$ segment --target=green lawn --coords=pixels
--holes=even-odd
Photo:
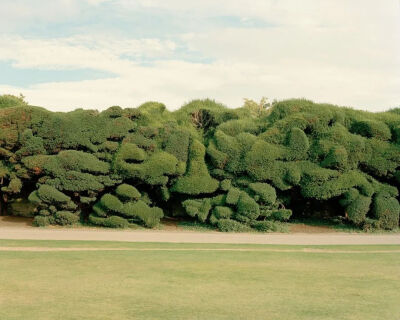
[[[99,251],[51,251],[43,252],[21,251],[0,251],[0,320],[19,319],[35,320],[56,319],[117,319],[284,319],[400,319],[400,246],[317,246],[320,251],[304,252],[304,246],[177,244],[56,241],[26,241],[0,240],[0,247],[101,248]],[[125,248],[130,250],[120,251],[111,251],[106,248]],[[200,249],[226,249],[217,251]]]

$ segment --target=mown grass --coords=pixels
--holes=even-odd
[[[58,251],[40,252],[18,251],[0,251],[0,319],[64,319],[271,319],[398,319],[400,315],[400,246],[296,246],[201,244],[141,243],[62,241],[0,240],[0,247],[35,247],[124,248],[133,250],[119,251]],[[330,249],[326,252],[303,252],[304,248]],[[241,249],[244,251],[212,251],[215,249]],[[139,251],[143,249],[164,249],[153,251]],[[203,251],[195,249],[212,249]]]

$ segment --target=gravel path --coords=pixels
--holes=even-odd
[[[0,228],[0,239],[55,240],[84,240],[107,241],[148,242],[193,243],[222,243],[245,244],[275,244],[298,245],[334,245],[395,244],[400,245],[400,234],[385,234],[329,233],[319,233],[307,234],[303,233],[285,234],[274,233],[270,234],[236,233],[204,232],[174,231],[134,230],[106,230],[102,229],[68,228],[36,228],[2,226]]]

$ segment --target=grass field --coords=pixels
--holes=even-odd
[[[119,319],[343,319],[400,319],[400,246],[291,246],[182,244],[98,242],[0,240],[0,320],[22,319],[37,320],[52,319]]]

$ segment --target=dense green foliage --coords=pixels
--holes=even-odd
[[[7,202],[19,212],[24,199],[31,201],[36,225],[61,224],[73,224],[79,221],[107,227],[127,227],[133,223],[154,228],[164,215],[184,215],[213,225],[224,231],[278,231],[282,223],[296,216],[299,203],[312,203],[315,209],[331,209],[330,214],[366,229],[372,228],[395,229],[399,226],[400,142],[400,115],[396,110],[380,113],[371,113],[303,100],[288,100],[275,103],[266,111],[247,101],[243,108],[229,109],[211,100],[194,100],[175,112],[169,112],[162,103],[148,102],[134,109],[114,106],[102,112],[78,109],[67,113],[54,113],[41,108],[27,105],[22,97],[0,96],[0,171],[1,203]]]

